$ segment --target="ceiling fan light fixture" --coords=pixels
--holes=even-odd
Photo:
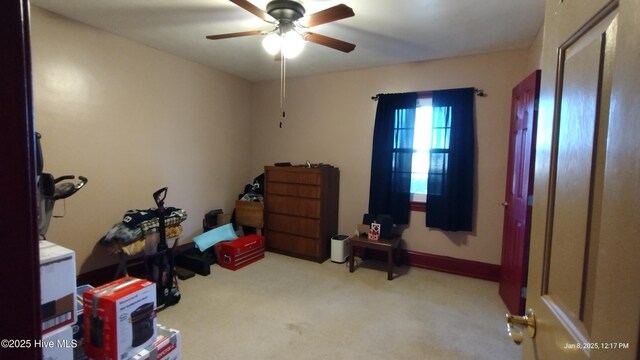
[[[275,29],[270,32],[258,30],[238,32],[205,36],[210,40],[215,40],[258,35],[269,35],[262,41],[264,49],[276,56],[281,49],[284,56],[292,58],[300,54],[306,41],[347,53],[355,50],[355,45],[341,40],[306,31],[309,28],[354,16],[353,9],[344,4],[335,5],[309,15],[305,16],[305,9],[300,0],[263,0],[268,2],[265,11],[253,4],[248,0],[230,0],[235,4],[270,24],[275,25]],[[284,35],[292,38],[290,46],[287,39],[287,45],[282,44]],[[305,33],[300,35],[299,30]]]
[[[283,38],[279,35],[274,32],[265,36],[262,42],[263,48],[271,55],[275,56],[280,50],[282,46]]]
[[[289,31],[282,35],[275,32],[269,34],[265,36],[262,42],[263,48],[271,55],[275,55],[282,51],[284,56],[289,59],[297,57],[303,50],[305,45],[305,41],[301,35],[295,31]]]
[[[294,58],[298,56],[303,50],[305,45],[305,41],[301,35],[295,31],[289,31],[284,35],[282,43],[283,50],[283,55],[287,58]]]

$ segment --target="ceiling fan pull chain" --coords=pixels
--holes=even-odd
[[[285,84],[286,78],[286,59],[283,51],[280,52],[281,60],[281,85],[280,90],[281,94],[280,103],[280,107],[282,114],[282,119],[279,126],[281,128],[283,128],[283,124],[285,116],[286,92]]]

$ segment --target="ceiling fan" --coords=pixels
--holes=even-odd
[[[305,17],[305,8],[299,2],[291,0],[272,0],[266,6],[266,12],[246,0],[229,0],[233,3],[265,21],[276,26],[272,31],[266,31],[256,30],[205,36],[208,40],[216,40],[237,37],[260,35],[267,35],[262,43],[265,49],[273,55],[279,53],[281,49],[286,57],[294,57],[301,51],[305,40],[347,53],[353,51],[356,45],[341,40],[307,31],[311,27],[354,16],[353,10],[346,5],[340,4],[309,15]]]

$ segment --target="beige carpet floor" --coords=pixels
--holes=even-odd
[[[182,334],[182,360],[211,359],[462,359],[520,359],[522,350],[506,336],[504,316],[506,309],[499,297],[497,283],[410,267],[396,268],[396,279],[387,282],[384,265],[367,260],[351,274],[347,266],[327,261],[321,264],[267,252],[265,259],[233,272],[212,264],[210,276],[197,276],[179,283],[182,298],[179,304],[159,312],[157,320],[160,324],[180,330]]]

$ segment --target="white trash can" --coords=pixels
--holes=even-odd
[[[345,235],[336,235],[331,238],[331,261],[337,263],[344,263],[349,255],[349,236]]]

